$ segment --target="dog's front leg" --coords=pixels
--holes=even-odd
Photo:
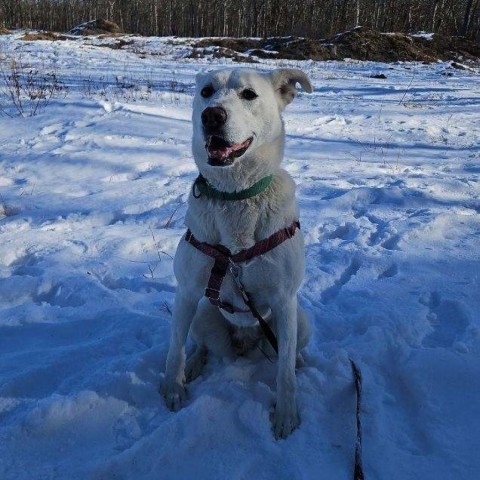
[[[276,403],[272,421],[273,432],[276,439],[285,438],[300,424],[296,402],[296,381],[295,372],[296,356],[297,334],[297,299],[295,295],[286,301],[278,301],[275,305],[271,307],[275,323],[275,329],[277,334],[278,350],[277,390]]]
[[[190,326],[197,307],[198,301],[187,295],[177,290],[171,328],[171,334],[169,350],[167,356],[165,377],[161,387],[161,392],[165,398],[166,404],[170,410],[177,411],[181,408],[186,399],[186,391],[184,386],[185,378],[185,364],[186,358],[185,345]]]

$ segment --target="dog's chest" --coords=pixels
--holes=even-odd
[[[190,196],[188,209],[185,219],[186,224],[197,241],[216,246],[221,245],[226,248],[234,255],[243,250],[247,250],[298,220],[298,209],[294,195],[294,185],[288,174],[280,172],[275,178],[275,188],[266,195],[245,201],[223,202]],[[303,241],[300,231],[292,238],[270,251],[238,264],[241,281],[245,290],[251,294],[254,303],[263,313],[267,313],[272,295],[279,295],[284,291],[295,291],[300,283],[302,275],[297,273],[303,271]],[[178,282],[192,288],[192,295],[203,296],[210,279],[214,263],[213,258],[183,241],[176,260],[179,267],[176,272]],[[227,271],[220,288],[220,301],[231,305],[237,310],[248,310],[231,272]],[[240,326],[250,326],[257,323],[250,313],[237,313],[229,315],[222,311],[229,321]]]
[[[259,225],[261,230],[268,226],[261,209],[258,206],[244,203],[228,203],[218,204],[205,199],[201,202],[195,202],[189,206],[186,217],[185,223],[199,240],[214,245],[222,245],[227,248],[233,253],[249,248],[255,244],[258,240],[259,232]]]
[[[227,206],[211,205],[208,201],[200,205],[207,208],[199,208],[198,204],[190,205],[186,218],[187,225],[198,240],[213,245],[221,245],[229,249],[232,254],[252,247],[259,239],[259,232],[258,225],[264,226],[267,221],[258,206],[231,204]],[[220,292],[220,301],[234,307],[236,313],[231,314],[221,309],[222,314],[233,324],[244,327],[255,325],[257,322],[249,311],[242,297],[238,284],[235,280],[232,271],[228,269],[222,281]],[[237,265],[236,272],[245,289],[250,292],[258,291],[257,279],[260,277],[254,273],[263,269],[259,266],[265,263],[260,256]],[[206,287],[213,268],[213,259],[207,257],[202,253],[197,251],[200,262],[196,264],[203,270],[204,288]],[[267,314],[267,308],[259,305],[262,314]],[[192,269],[196,268],[192,265]]]

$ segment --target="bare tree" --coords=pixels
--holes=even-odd
[[[80,23],[97,18],[103,18],[117,22],[123,31],[148,35],[215,36],[254,36],[295,35],[322,38],[362,25],[381,31],[413,32],[423,30],[436,32],[448,35],[462,35],[471,39],[480,40],[480,0],[283,0],[75,0],[2,0],[0,4],[0,26],[65,31]]]

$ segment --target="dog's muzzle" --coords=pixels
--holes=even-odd
[[[201,115],[201,119],[206,140],[206,148],[208,156],[208,163],[213,166],[224,166],[231,165],[235,159],[243,155],[250,146],[253,140],[253,136],[240,143],[230,143],[225,140],[223,132],[223,128],[227,121],[228,116],[226,110],[222,107],[216,107],[209,107],[204,110]]]
[[[208,154],[208,163],[213,166],[224,166],[231,165],[235,159],[242,156],[250,146],[253,140],[253,136],[243,142],[238,144],[231,144],[221,137],[216,135],[211,135],[207,137],[207,142],[205,146]]]

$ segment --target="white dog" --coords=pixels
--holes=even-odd
[[[300,351],[307,345],[310,335],[310,326],[306,316],[297,303],[297,292],[304,276],[304,240],[298,224],[299,214],[295,196],[295,184],[287,172],[279,167],[283,157],[285,132],[281,112],[295,98],[297,82],[310,94],[313,90],[306,73],[295,69],[281,69],[270,72],[239,68],[198,74],[193,109],[193,155],[200,173],[190,194],[185,222],[189,230],[179,243],[174,262],[174,270],[178,285],[176,293],[170,345],[162,391],[168,407],[173,410],[181,408],[186,398],[184,383],[199,374],[209,352],[229,359],[261,343],[265,349],[265,327],[261,329],[257,320],[259,314],[271,328],[278,342],[278,363],[276,403],[272,421],[275,438],[286,438],[299,424],[296,402],[295,361],[301,362]],[[185,344],[189,330],[198,347],[196,351],[186,363]]]

